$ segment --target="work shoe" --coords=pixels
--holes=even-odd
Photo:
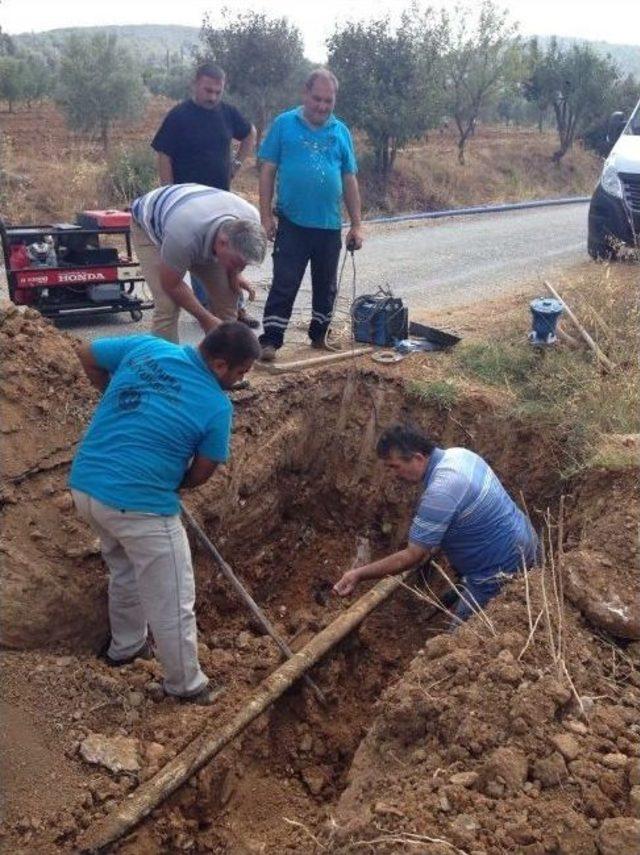
[[[179,698],[182,702],[205,706],[211,705],[223,695],[226,691],[226,687],[209,682],[205,687],[196,694],[189,696]]]
[[[272,362],[276,360],[277,349],[272,345],[263,345],[261,350],[260,361],[265,362]]]
[[[134,654],[123,659],[113,659],[108,653],[108,648],[110,645],[111,641],[110,639],[100,653],[98,658],[103,658],[107,665],[116,668],[130,664],[137,659],[150,660],[154,657],[153,649],[150,642],[146,640],[140,649]]]
[[[245,311],[240,311],[237,318],[238,322],[242,323],[246,325],[251,329],[258,329],[261,325],[260,321],[252,317]]]
[[[310,343],[311,348],[317,350],[328,351],[329,349],[326,344],[323,336],[322,338],[313,340]]]

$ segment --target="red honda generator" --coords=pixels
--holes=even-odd
[[[75,223],[55,223],[43,225],[8,226],[0,218],[0,233],[10,299],[16,304],[32,306],[48,317],[129,312],[133,321],[141,321],[143,311],[153,308],[153,301],[144,294],[146,288],[138,263],[133,256],[130,233],[130,214],[124,211],[108,210],[91,210],[78,213]]]

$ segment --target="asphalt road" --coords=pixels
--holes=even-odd
[[[356,254],[357,294],[370,293],[382,285],[389,285],[413,310],[440,309],[496,298],[518,290],[524,282],[543,278],[586,258],[587,204],[581,203],[563,206],[502,213],[468,216],[390,225],[376,225],[368,228],[364,248]],[[57,323],[62,328],[86,338],[144,332],[150,327],[151,312],[146,312],[141,322],[133,324],[127,315],[62,320]],[[247,268],[247,276],[258,285],[258,298],[249,311],[261,318],[266,292],[265,286],[270,280],[271,258],[260,268]],[[198,324],[183,313],[181,324],[181,339],[186,342],[197,342],[201,336]],[[305,281],[298,298],[294,317],[300,320],[308,316],[309,282]],[[351,293],[351,270],[348,262],[344,275],[343,294]]]

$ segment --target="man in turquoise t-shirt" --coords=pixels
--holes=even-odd
[[[222,324],[207,334],[199,347],[181,346],[151,335],[101,339],[80,347],[79,358],[90,381],[104,393],[74,459],[69,482],[79,515],[99,534],[102,554],[110,572],[109,591],[110,644],[105,660],[115,667],[152,654],[146,632],[150,626],[163,670],[165,693],[209,705],[217,694],[199,666],[195,612],[195,584],[188,541],[180,519],[179,489],[198,487],[209,479],[219,464],[228,461],[233,406],[224,391],[244,376],[261,352],[256,338],[246,326],[236,322]]]
[[[273,255],[273,281],[264,310],[261,360],[272,361],[282,344],[295,299],[307,266],[311,265],[312,295],[312,319],[308,330],[312,346],[321,348],[332,316],[336,293],[337,269],[341,247],[342,202],[343,198],[352,223],[346,237],[347,246],[356,249],[362,246],[361,205],[356,175],[357,167],[352,140],[347,126],[333,115],[338,84],[334,75],[326,69],[317,69],[309,75],[304,88],[302,106],[279,115],[274,121],[258,152],[261,165],[259,189],[261,222],[271,240],[275,239]],[[276,180],[277,184],[276,223],[272,207]]]

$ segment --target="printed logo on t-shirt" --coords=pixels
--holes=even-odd
[[[171,400],[177,400],[181,391],[181,384],[179,380],[171,375],[161,366],[157,360],[150,356],[140,357],[132,355],[126,363],[129,368],[138,375],[145,384],[154,391],[163,396]]]
[[[142,398],[142,393],[140,389],[135,387],[126,387],[119,391],[118,396],[118,409],[122,411],[134,411],[139,408]]]

